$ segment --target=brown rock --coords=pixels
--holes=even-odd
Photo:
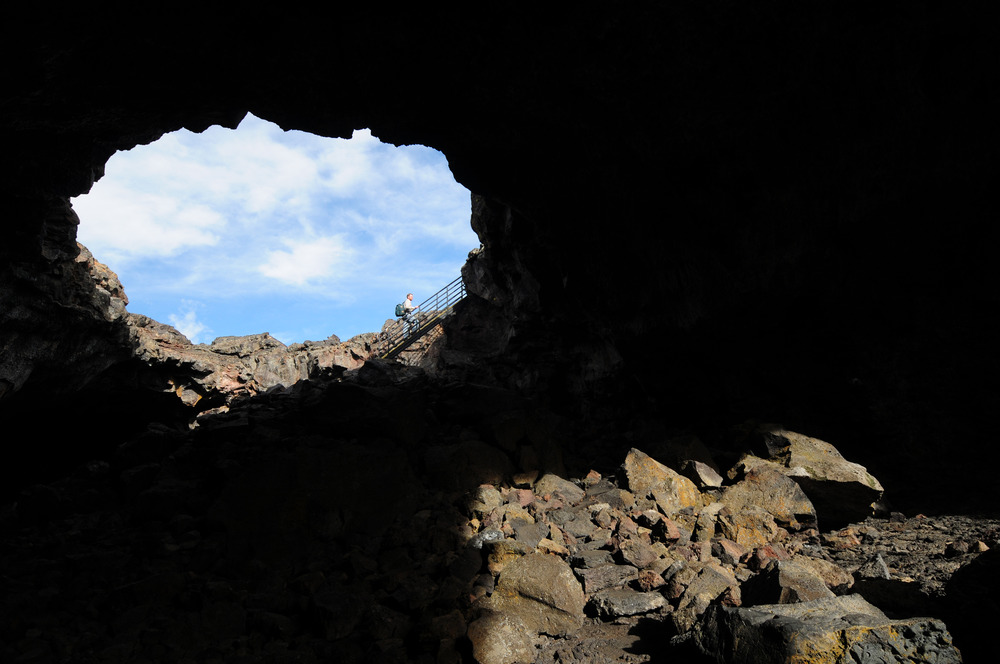
[[[472,645],[474,659],[481,664],[511,664],[533,660],[536,637],[519,615],[510,612],[498,611],[488,611],[469,625],[467,635]]]
[[[734,542],[746,549],[752,549],[772,541],[778,536],[779,530],[772,514],[762,507],[750,505],[738,510],[731,510],[724,514],[720,513],[717,523],[721,536]]]
[[[854,577],[838,565],[829,561],[804,555],[794,558],[797,564],[808,568],[820,578],[821,578],[827,587],[836,594],[844,594],[854,585]]]
[[[561,498],[567,505],[573,505],[581,501],[584,496],[584,490],[575,484],[556,475],[549,473],[540,478],[534,488],[534,493],[542,496],[547,495]]]
[[[719,499],[731,512],[738,513],[750,507],[761,508],[771,514],[779,525],[793,531],[816,526],[816,514],[812,503],[798,484],[777,470],[776,464],[758,464],[747,468],[740,481],[726,489]],[[742,462],[747,464],[747,457]]]
[[[526,555],[532,551],[532,547],[520,541],[509,539],[488,542],[483,545],[487,552],[487,569],[494,574],[500,573],[510,563]]]
[[[703,565],[697,575],[688,585],[671,617],[679,632],[685,632],[692,628],[699,617],[706,611],[708,607],[728,589],[739,585],[738,581],[732,572],[716,564],[708,563]]]
[[[769,454],[768,458],[782,467],[782,471],[800,485],[815,506],[817,514],[831,527],[862,520],[873,514],[875,502],[880,499],[884,491],[879,481],[862,466],[846,460],[834,446],[827,442],[784,429],[775,425],[762,425],[757,432],[763,439]]]
[[[645,591],[653,590],[662,587],[666,583],[661,575],[650,569],[644,569],[639,571],[637,582],[640,588]]]
[[[741,589],[743,601],[749,604],[784,604],[814,600],[834,596],[833,592],[829,589],[823,579],[808,566],[799,564],[795,559],[780,561],[773,561],[757,575],[743,584]]]
[[[533,553],[509,562],[500,574],[495,592],[488,598],[481,599],[476,610],[516,616],[529,633],[559,636],[574,632],[582,624],[585,599],[582,588],[567,563],[558,557],[539,553]]]
[[[792,557],[780,544],[774,543],[768,543],[755,548],[747,560],[747,565],[750,569],[761,570],[765,568],[773,561],[781,561],[788,560]]]
[[[671,517],[681,509],[701,506],[701,495],[694,483],[690,480],[638,450],[633,448],[628,454],[622,468],[623,475],[629,490],[638,497],[652,497],[664,514]]]
[[[655,550],[648,544],[636,539],[629,539],[622,542],[620,546],[621,555],[626,562],[641,570],[647,568],[660,558]]]
[[[929,664],[959,664],[963,657],[954,645],[946,626],[939,620],[924,618],[892,620],[857,594],[790,604],[763,605],[735,608],[720,606],[713,607],[698,624],[692,635],[699,650],[714,661],[767,663],[806,662],[820,664],[850,661],[892,662],[919,662]]]
[[[732,540],[724,538],[716,538],[712,544],[713,555],[717,558],[724,564],[728,566],[735,567],[748,552],[747,549]]]

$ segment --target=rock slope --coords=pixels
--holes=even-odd
[[[121,445],[110,459],[91,461],[60,481],[32,486],[0,511],[1,659],[17,662],[257,661],[266,662],[652,662],[669,654],[734,661],[747,655],[732,644],[765,637],[781,653],[801,652],[798,622],[807,620],[818,661],[838,661],[827,642],[850,643],[849,652],[898,654],[907,661],[959,661],[956,647],[973,652],[976,634],[953,632],[952,617],[961,616],[947,600],[989,588],[987,559],[997,544],[997,523],[884,513],[829,531],[806,491],[793,478],[751,458],[722,469],[688,435],[660,448],[657,457],[698,457],[698,463],[663,463],[638,448],[624,449],[617,465],[577,475],[566,468],[577,432],[560,417],[505,389],[436,381],[420,369],[371,361],[340,376],[296,383],[200,416],[194,429],[155,425]],[[762,624],[791,626],[761,635]]]

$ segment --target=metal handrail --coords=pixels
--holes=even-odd
[[[414,314],[417,325],[413,330],[402,317],[381,335],[377,350],[378,356],[385,360],[394,357],[442,321],[452,310],[454,306],[466,296],[465,284],[460,276],[417,306],[418,313]]]

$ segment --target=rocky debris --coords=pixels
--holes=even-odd
[[[824,533],[811,524],[787,476],[755,471],[704,489],[637,448],[625,453],[620,471],[572,477],[523,453],[524,448],[545,449],[543,432],[553,432],[552,419],[502,389],[431,384],[419,369],[371,362],[336,379],[303,382],[201,417],[195,429],[156,426],[131,439],[108,461],[88,464],[60,482],[32,487],[0,513],[0,611],[11,618],[0,627],[1,659],[13,661],[336,661],[648,662],[693,645],[693,637],[722,607],[793,606],[856,591],[894,620],[911,618],[884,607],[866,580],[853,573],[879,553],[894,582],[925,589],[924,579],[903,580],[917,560],[938,566],[940,589],[954,571],[996,544],[996,523],[940,521],[934,517],[875,519]],[[908,647],[923,638],[926,620],[902,630]],[[945,617],[946,602],[927,594],[928,615]],[[241,340],[219,344],[235,355],[246,352]],[[729,490],[739,492],[740,503],[723,500]]]
[[[695,630],[694,639],[699,650],[718,662],[783,663],[793,661],[826,662],[922,662],[939,664],[963,662],[961,654],[953,644],[948,630],[940,620],[922,618],[892,620],[858,594],[785,604],[761,605],[750,607],[713,606]]]
[[[666,623],[677,647],[697,637],[702,652],[726,661],[754,661],[752,650],[726,651],[737,640],[745,644],[768,639],[774,626],[781,644],[772,661],[784,661],[800,648],[816,648],[821,661],[835,661],[842,653],[828,643],[844,642],[848,651],[863,657],[907,658],[911,661],[962,661],[943,620],[913,615],[942,615],[944,604],[913,601],[908,615],[881,608],[901,604],[878,592],[869,582],[890,572],[879,554],[867,546],[876,540],[869,525],[845,545],[842,530],[820,534],[811,503],[797,483],[769,466],[739,464],[726,475],[736,478],[723,487],[705,486],[705,493],[693,492],[672,470],[638,449],[630,450],[617,476],[625,488],[592,472],[586,479],[568,481],[549,473],[535,484],[532,497],[516,487],[479,487],[472,494],[477,513],[472,529],[487,506],[492,506],[493,522],[514,541],[498,547],[516,557],[539,554],[519,527],[505,528],[505,505],[524,504],[536,527],[545,525],[562,546],[545,551],[566,560],[582,584],[588,621],[579,629],[562,637],[574,646],[547,642],[541,632],[531,631],[532,649],[499,651],[495,633],[477,630],[470,636],[490,642],[489,662],[542,661],[558,656],[569,662],[577,652],[583,662],[600,650],[593,635],[606,623],[636,624],[637,619]],[[493,611],[498,605],[486,593],[476,600]],[[783,606],[824,607],[816,611],[784,610]],[[799,633],[810,634],[818,643],[804,646]],[[900,522],[871,519],[885,527],[898,529]],[[849,565],[865,551],[867,564]],[[508,623],[493,615],[490,619],[504,629]]]
[[[949,547],[958,539],[979,543],[986,550],[994,550],[1000,542],[996,537],[996,530],[1000,523],[997,519],[954,515],[932,516],[920,514],[912,517],[886,519],[871,517],[862,522],[849,525],[843,528],[823,533],[822,544],[827,558],[857,577],[858,569],[871,582],[873,576],[884,576],[881,564],[871,565],[880,556],[892,580],[914,586],[930,601],[945,597],[947,584],[952,575],[979,556],[979,546],[957,557],[949,555]],[[874,574],[865,571],[874,568],[880,571]]]
[[[173,393],[186,405],[197,411],[226,406],[236,400],[248,398],[275,388],[286,388],[305,379],[339,375],[345,371],[358,369],[372,356],[376,334],[363,334],[343,343],[334,335],[321,342],[308,341],[287,346],[267,333],[234,337],[219,337],[209,344],[193,344],[174,328],[137,314],[126,314],[134,358],[150,369],[143,375],[147,388]]]
[[[104,315],[105,319],[124,321],[127,331],[127,347],[140,367],[137,385],[143,389],[175,394],[182,404],[196,412],[226,407],[235,400],[245,399],[275,388],[286,388],[302,380],[339,375],[345,371],[359,369],[373,354],[376,334],[363,334],[344,342],[334,335],[321,342],[308,341],[287,346],[267,333],[220,337],[207,344],[194,344],[174,328],[143,315],[126,312],[128,298],[116,274],[94,258],[87,248],[78,243],[79,254],[75,261],[86,268],[93,282],[95,296],[105,302]]]
[[[126,315],[127,296],[117,274],[106,265],[96,260],[91,252],[83,245],[77,242],[77,247],[79,251],[75,261],[85,267],[94,283],[96,294],[106,303],[104,315],[107,320],[119,318]]]

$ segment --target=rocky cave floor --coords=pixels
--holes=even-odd
[[[77,662],[434,662],[439,664],[475,661],[466,634],[475,600],[493,591],[492,564],[506,556],[484,533],[499,533],[517,555],[536,550],[570,560],[584,556],[584,541],[619,540],[613,567],[630,571],[617,582],[656,591],[660,601],[637,612],[588,608],[582,628],[563,638],[538,637],[534,658],[539,664],[670,661],[675,605],[664,601],[666,570],[644,576],[620,558],[627,536],[620,534],[629,509],[640,525],[643,505],[624,506],[613,523],[600,525],[606,509],[587,517],[586,534],[575,535],[566,492],[618,491],[614,476],[554,478],[563,488],[542,492],[504,465],[514,451],[525,457],[525,440],[541,441],[551,423],[506,392],[462,386],[430,390],[418,375],[405,390],[377,376],[362,376],[354,383],[304,384],[211,419],[192,431],[154,426],[120,447],[114,458],[85,464],[69,477],[28,488],[0,510],[0,660],[20,663]],[[893,511],[841,528],[794,536],[785,546],[854,574],[854,588],[892,618],[956,616],[945,600],[954,572],[1000,546],[1000,517],[986,516],[901,514]],[[959,647],[962,625],[948,623]],[[471,477],[477,478],[478,489],[458,488]],[[531,453],[544,458],[547,450],[536,442]],[[544,523],[551,524],[532,535],[527,525]],[[423,426],[398,427],[417,416]],[[587,582],[586,563],[577,572]]]
[[[889,615],[895,617],[940,616],[947,585],[955,571],[968,564],[984,551],[1000,545],[1000,518],[953,515],[914,515],[909,518],[897,513],[890,517],[873,517],[837,530],[825,532],[810,554],[832,561],[850,574],[881,556],[890,578],[880,582],[869,578],[864,594]],[[633,664],[675,661],[669,654],[670,630],[664,626],[668,612],[618,617],[611,620],[590,616],[580,631],[571,637],[549,639],[541,649],[536,664],[564,663],[595,664],[614,662]],[[965,662],[979,661],[966,656]]]

